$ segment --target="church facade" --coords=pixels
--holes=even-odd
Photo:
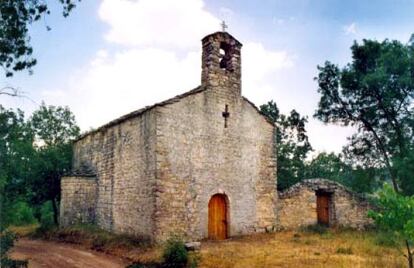
[[[206,238],[221,239],[236,235],[273,230],[277,221],[276,163],[274,137],[275,127],[252,103],[241,95],[241,53],[242,44],[226,32],[217,32],[202,39],[202,79],[200,86],[188,92],[163,102],[132,112],[80,137],[74,144],[74,156],[71,176],[64,177],[61,182],[62,194],[60,214],[60,222],[63,226],[78,223],[93,223],[107,230],[145,236],[158,241],[178,233],[191,240]]]
[[[283,229],[291,229],[313,224],[322,224],[330,226],[343,226],[361,229],[372,222],[367,217],[367,211],[372,208],[365,198],[350,191],[338,183],[323,179],[304,180],[283,192],[277,192],[275,126],[248,100],[241,95],[241,52],[242,44],[226,32],[216,32],[202,39],[202,79],[200,86],[179,96],[130,113],[80,137],[74,144],[74,154],[71,175],[61,179],[60,225],[65,226],[80,223],[91,223],[109,231],[146,237],[155,241],[162,241],[174,234],[182,235],[186,240],[213,239],[225,239],[232,236]]]

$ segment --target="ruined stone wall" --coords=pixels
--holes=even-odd
[[[373,208],[366,199],[357,196],[349,192],[342,191],[333,195],[333,201],[334,205],[335,215],[334,223],[339,226],[349,227],[357,229],[363,229],[374,222],[369,218],[367,216],[368,211]]]
[[[331,226],[336,226],[349,227],[358,229],[362,229],[371,224],[372,220],[367,217],[368,210],[372,208],[368,201],[362,196],[352,192],[338,183],[324,179],[312,179],[305,180],[280,193],[279,194],[278,212],[279,222],[279,227],[286,229],[293,229],[299,227],[317,223],[317,201],[316,192],[319,191],[330,194],[329,215],[329,221]]]
[[[155,111],[151,110],[122,122],[102,128],[84,137],[74,144],[74,154],[73,173],[91,173],[96,175],[97,183],[96,222],[102,228],[117,232],[122,232],[139,235],[153,236],[153,220],[155,199],[153,194],[155,178]]]
[[[60,225],[63,226],[80,223],[93,223],[95,220],[95,211],[97,191],[97,182],[95,177],[86,177],[72,176],[70,177],[63,177],[61,180],[61,192],[60,215]]]
[[[275,223],[276,182],[275,177],[275,163],[273,147],[273,126],[248,102],[240,96],[227,95],[222,91],[207,90],[185,98],[174,104],[157,108],[157,182],[156,221],[157,237],[162,240],[171,233],[183,233],[191,239],[200,239],[208,236],[208,203],[213,194],[224,193],[228,199],[229,235],[246,234],[272,227]],[[222,113],[227,103],[230,115],[225,128]]]
[[[303,226],[312,225],[317,223],[316,200],[316,196],[314,191],[305,187],[301,189],[293,195],[287,196],[279,196],[278,209],[278,214],[279,226],[285,229],[294,229]]]

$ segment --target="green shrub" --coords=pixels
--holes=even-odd
[[[43,203],[40,209],[40,225],[44,227],[45,228],[50,228],[54,226],[55,226],[54,220],[53,217],[53,210],[51,201],[46,201],[48,202]]]
[[[167,240],[165,245],[164,247],[163,254],[164,266],[167,267],[172,267],[176,268],[185,267],[188,261],[188,251],[186,250],[184,242],[177,236],[173,236]]]
[[[28,263],[28,261],[24,260],[13,260],[8,257],[8,251],[13,247],[14,243],[14,242],[17,238],[15,234],[9,231],[5,231],[0,234],[0,267],[18,268],[27,267]]]
[[[396,241],[395,236],[389,233],[385,232],[379,232],[375,234],[374,242],[375,244],[380,246],[393,248],[397,248],[399,247],[399,243]]]
[[[33,210],[26,202],[20,201],[12,205],[13,215],[10,223],[13,225],[19,226],[37,223],[33,213]]]
[[[7,231],[5,231],[0,234],[0,255],[1,259],[6,258],[7,256],[7,252],[13,247],[14,243],[14,242],[17,238],[15,234],[13,232]]]

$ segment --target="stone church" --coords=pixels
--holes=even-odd
[[[296,225],[318,222],[316,195],[321,189],[312,189],[314,198],[303,199],[295,194],[285,195],[280,203],[276,186],[276,166],[274,137],[275,127],[258,109],[254,104],[241,95],[241,52],[242,44],[227,32],[217,32],[202,38],[202,64],[201,86],[176,97],[130,113],[80,137],[74,144],[74,155],[71,175],[61,178],[62,195],[60,211],[60,224],[64,226],[77,223],[92,223],[111,231],[146,236],[156,241],[164,240],[172,234],[183,234],[187,239],[196,240],[204,238],[223,239],[237,235],[274,230],[280,223],[279,212],[283,212],[283,217],[290,218],[289,208],[294,212],[296,200],[302,208],[304,202],[308,202],[310,206],[305,206],[312,218],[302,222],[299,215],[293,215],[294,220],[284,220],[286,229],[292,221]],[[365,211],[366,207],[360,207],[354,196],[347,196],[343,202],[356,204],[349,208],[359,223],[367,220],[355,211]],[[332,222],[336,220],[334,198],[337,187],[331,187],[331,191],[326,191],[329,199]]]

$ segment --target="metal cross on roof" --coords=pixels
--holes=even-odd
[[[221,24],[222,30],[224,33],[228,27],[228,24],[227,26],[224,20],[223,20]]]

